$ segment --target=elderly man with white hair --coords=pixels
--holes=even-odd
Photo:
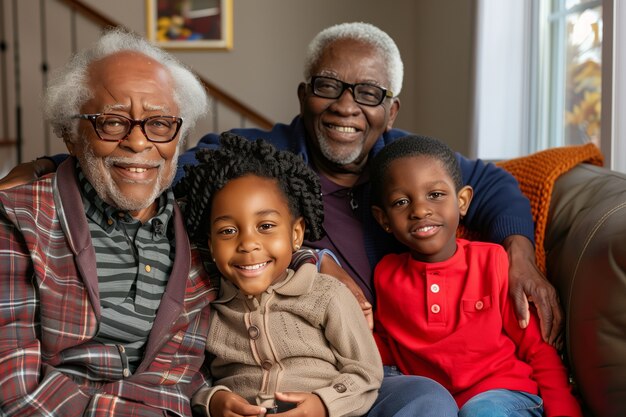
[[[0,416],[190,416],[192,395],[208,383],[202,371],[209,316],[208,305],[215,293],[198,253],[191,247],[171,187],[183,138],[207,107],[207,95],[196,77],[170,55],[137,36],[116,29],[103,35],[94,46],[77,54],[58,75],[47,90],[44,103],[46,117],[58,135],[63,138],[71,155],[54,174],[0,193]]]

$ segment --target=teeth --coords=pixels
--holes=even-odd
[[[254,265],[242,265],[238,267],[245,270],[256,270],[261,268],[267,264],[269,262],[265,262],[263,263],[262,263]]]
[[[146,172],[147,170],[146,168],[134,167],[130,167],[126,169],[132,172],[139,173],[141,173]]]
[[[357,131],[356,128],[352,127],[344,126],[335,126],[333,125],[332,127],[333,129],[343,133],[354,133]]]
[[[418,232],[426,232],[431,230],[435,228],[437,226],[428,226],[424,227],[417,229]]]

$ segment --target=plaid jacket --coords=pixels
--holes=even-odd
[[[92,342],[99,325],[100,311],[95,255],[76,180],[73,157],[59,166],[58,174],[45,177],[31,184],[0,192],[0,416],[113,416],[118,417],[191,416],[190,396],[207,383],[202,367],[209,324],[209,302],[216,297],[198,253],[191,250],[178,207],[173,216],[176,252],[172,273],[146,346],[143,360],[134,374],[123,378],[117,348]]]

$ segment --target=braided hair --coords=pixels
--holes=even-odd
[[[186,220],[187,229],[191,240],[200,244],[206,244],[209,232],[209,216],[214,195],[231,180],[250,174],[266,178],[275,179],[287,200],[291,214],[296,218],[302,216],[306,225],[304,235],[306,240],[313,241],[321,239],[324,235],[323,226],[323,205],[321,195],[321,186],[317,174],[298,156],[288,151],[280,151],[266,141],[259,139],[253,141],[229,132],[220,134],[220,147],[216,149],[201,149],[195,155],[200,164],[193,166],[185,166],[185,175],[175,188],[176,197],[182,198],[182,205]]]
[[[463,186],[463,182],[462,175],[459,163],[453,150],[447,146],[444,142],[432,137],[417,135],[409,135],[401,138],[385,146],[375,157],[370,165],[371,193],[372,204],[381,206],[381,200],[384,193],[384,187],[388,180],[388,167],[395,160],[401,158],[417,156],[428,156],[434,158],[440,162],[451,178],[455,186],[457,193]]]

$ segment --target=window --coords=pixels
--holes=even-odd
[[[626,109],[626,2],[622,0],[521,0],[513,2],[503,2],[499,0],[476,0],[475,76],[471,156],[491,160],[511,158],[551,147],[593,142],[598,145],[605,156],[605,166],[626,173],[626,124],[623,117]]]
[[[531,125],[535,127],[537,141],[530,141],[530,152],[550,147],[580,144],[591,142],[600,147],[601,129],[602,19],[602,2],[598,0],[542,0],[534,10],[533,18],[537,21],[538,34],[535,47],[538,54],[537,81],[531,94],[532,100]]]
[[[508,159],[529,153],[527,139],[529,135],[528,111],[530,68],[529,62],[530,50],[530,0],[518,1],[486,0],[478,0],[476,4],[475,77],[473,112],[474,113],[470,156],[490,160]]]

